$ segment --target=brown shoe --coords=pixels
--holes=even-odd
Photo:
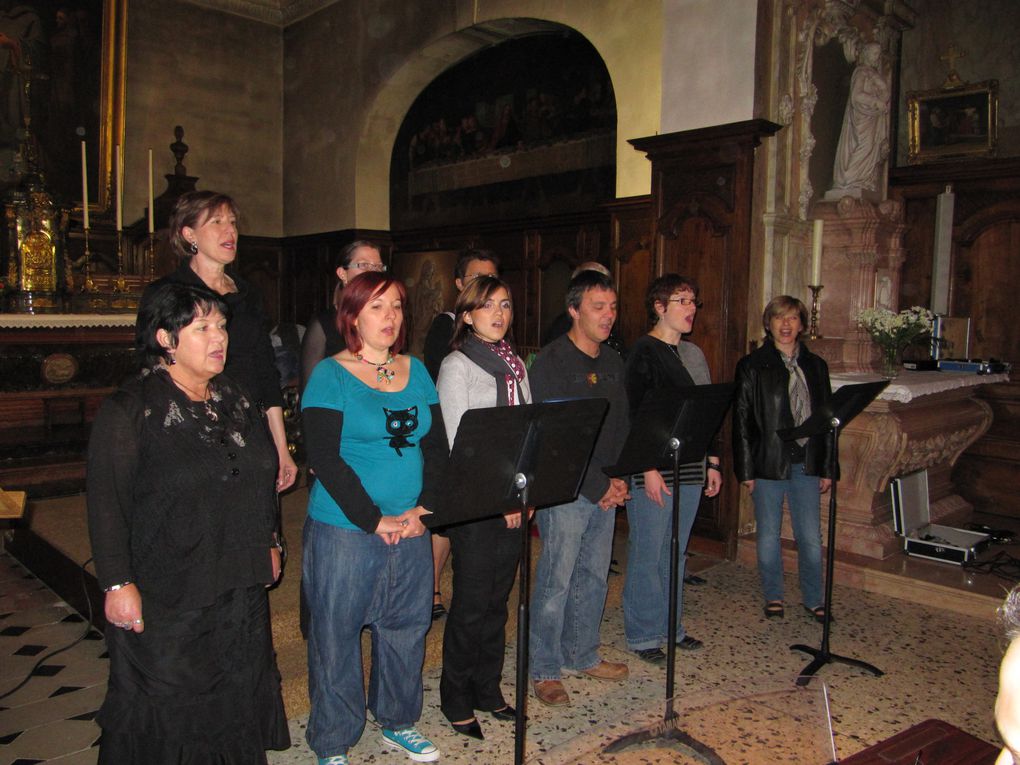
[[[570,704],[570,698],[563,684],[560,680],[537,680],[533,682],[534,693],[537,699],[542,703],[549,706],[560,706]]]
[[[584,674],[597,679],[615,681],[621,681],[626,679],[629,675],[629,671],[626,664],[602,660],[596,665],[583,671]]]

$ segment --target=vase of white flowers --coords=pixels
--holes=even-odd
[[[865,329],[882,351],[883,375],[888,378],[896,377],[900,371],[902,354],[904,349],[922,339],[929,339],[933,330],[934,314],[929,310],[918,305],[896,313],[884,308],[871,308],[861,311],[857,317],[858,324]]]

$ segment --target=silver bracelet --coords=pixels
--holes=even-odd
[[[104,592],[112,592],[117,591],[124,588],[134,583],[130,581],[126,581],[124,582],[112,585],[106,588],[104,588]]]

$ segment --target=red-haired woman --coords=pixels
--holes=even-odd
[[[372,272],[351,281],[345,290],[337,313],[346,349],[316,365],[303,395],[303,416],[309,463],[318,479],[311,492],[304,534],[303,585],[311,613],[308,647],[311,708],[307,737],[321,764],[346,765],[348,750],[359,741],[366,722],[360,635],[364,625],[372,630],[372,660],[367,706],[382,729],[383,742],[420,762],[437,760],[439,750],[414,728],[422,707],[422,672],[425,636],[431,623],[431,542],[420,519],[434,506],[447,456],[447,442],[435,387],[422,362],[401,353],[405,342],[405,286],[382,273]]]

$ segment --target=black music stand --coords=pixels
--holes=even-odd
[[[631,425],[630,433],[617,463],[604,469],[609,476],[629,475],[660,467],[668,460],[672,460],[673,473],[668,618],[667,635],[666,704],[665,718],[667,722],[677,717],[673,706],[676,648],[676,600],[679,584],[679,518],[680,513],[679,488],[680,465],[704,459],[709,444],[722,423],[733,397],[734,384],[716,384],[650,391],[643,400]],[[658,734],[642,731],[620,737],[605,747],[604,752],[618,752],[627,747],[658,738],[668,739],[687,748],[697,757],[710,765],[725,765],[723,761],[712,748],[672,725],[668,725]]]
[[[832,614],[832,597],[836,535],[838,456],[839,432],[873,401],[889,384],[888,380],[874,382],[843,386],[836,391],[826,405],[817,408],[803,424],[795,428],[778,430],[777,434],[784,440],[792,440],[826,434],[829,440],[831,485],[830,489],[828,525],[823,630],[821,645],[816,649],[803,644],[794,644],[789,649],[803,652],[814,657],[801,673],[797,685],[806,685],[809,678],[827,663],[836,662],[860,668],[876,676],[883,676],[883,672],[870,663],[831,653],[829,643]]]
[[[448,489],[433,515],[422,517],[428,527],[480,519],[515,509],[522,511],[517,644],[515,747],[515,765],[523,764],[526,724],[529,619],[528,606],[530,567],[530,527],[527,508],[562,504],[576,498],[608,406],[605,398],[568,400],[527,405],[466,410],[459,424],[447,471]]]

